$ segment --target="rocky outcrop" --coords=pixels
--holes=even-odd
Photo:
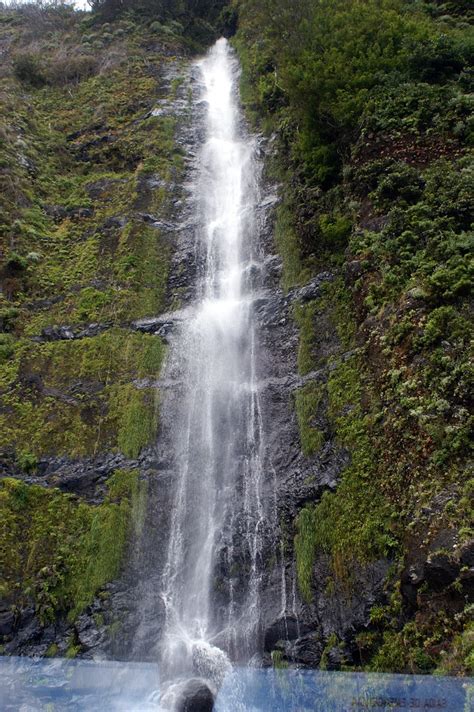
[[[110,328],[110,323],[92,323],[84,326],[80,325],[60,326],[54,325],[46,327],[41,331],[41,335],[31,339],[37,342],[46,342],[66,340],[72,340],[86,338],[91,338]]]
[[[470,539],[458,544],[459,534],[456,529],[441,529],[428,546],[420,546],[415,536],[407,541],[407,548],[408,552],[405,561],[405,566],[401,574],[401,591],[406,611],[412,614],[420,608],[424,596],[428,593],[432,593],[440,600],[445,598],[447,607],[459,613],[465,602],[472,603],[474,599],[474,540]]]
[[[74,460],[65,456],[58,456],[44,457],[38,460],[33,472],[25,472],[18,469],[13,460],[9,461],[7,457],[0,461],[0,477],[13,476],[29,484],[37,484],[48,487],[56,487],[66,493],[76,494],[86,501],[92,504],[100,503],[103,499],[106,481],[116,469],[133,469],[143,466],[153,458],[152,450],[144,450],[138,460],[128,459],[120,453],[110,453],[98,455],[94,458],[83,458]]]
[[[145,318],[133,322],[131,326],[135,330],[144,333],[158,335],[162,337],[166,342],[166,339],[179,324],[189,316],[189,310],[184,309],[162,314],[158,316]]]

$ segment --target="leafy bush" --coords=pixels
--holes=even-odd
[[[16,275],[21,273],[25,271],[27,267],[27,262],[26,258],[20,255],[15,252],[10,252],[7,256],[4,265],[3,270],[4,274],[11,275]]]
[[[3,305],[3,299],[0,303],[0,332],[9,332],[13,330],[15,321],[19,315],[19,311],[16,307],[9,305]]]
[[[380,178],[374,191],[370,193],[370,197],[374,202],[376,206],[385,209],[390,208],[394,203],[413,204],[419,199],[423,191],[424,185],[424,181],[417,170],[403,162],[398,162],[391,165]]]
[[[472,53],[472,47],[459,41],[457,37],[450,37],[443,34],[437,36],[425,38],[421,41],[417,41],[410,52],[409,69],[413,77],[427,82],[440,83],[460,73]]]
[[[418,339],[417,343],[422,346],[431,347],[440,342],[441,340],[446,339],[450,341],[465,337],[468,332],[466,320],[461,318],[456,309],[452,306],[442,306],[432,311],[425,325],[422,337]]]
[[[98,61],[95,56],[88,54],[75,54],[69,55],[61,54],[55,57],[48,66],[47,70],[47,74],[49,82],[54,85],[60,86],[68,84],[76,84],[83,80],[96,74],[98,67]]]
[[[0,364],[1,364],[9,360],[14,353],[14,338],[10,334],[0,333]]]
[[[40,55],[32,53],[24,52],[16,55],[13,60],[13,67],[15,76],[22,82],[37,88],[43,86],[48,82]]]
[[[341,215],[332,215],[322,214],[319,219],[320,238],[319,243],[321,251],[338,252],[346,247],[351,232],[352,224],[351,220],[345,216]]]
[[[22,470],[26,472],[30,472],[34,471],[37,467],[38,461],[37,457],[33,454],[27,451],[21,451],[17,456],[17,461],[18,465]]]
[[[430,85],[426,83],[409,81],[375,87],[371,97],[366,106],[361,123],[365,138],[370,133],[376,131],[390,132],[396,135],[407,132],[417,134],[428,131],[442,134],[454,131],[456,127],[458,139],[467,134],[469,118],[472,111],[472,100],[462,92],[457,84]]]

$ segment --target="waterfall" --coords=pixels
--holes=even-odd
[[[255,159],[255,141],[245,133],[238,106],[238,65],[226,40],[220,39],[198,65],[202,81],[202,99],[205,104],[205,139],[202,145],[194,199],[199,215],[195,246],[202,265],[196,302],[170,343],[169,367],[179,372],[182,392],[172,408],[163,403],[162,416],[171,435],[174,487],[167,554],[158,594],[164,603],[165,617],[160,648],[160,662],[164,677],[173,680],[199,676],[217,686],[233,661],[248,661],[258,646],[262,541],[266,527],[262,495],[263,430],[256,375],[257,340],[252,315],[252,289],[256,227],[255,208],[258,198],[258,163]]]

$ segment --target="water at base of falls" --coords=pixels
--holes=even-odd
[[[196,200],[200,220],[196,248],[202,255],[203,268],[198,285],[198,298],[189,320],[185,320],[171,343],[169,360],[179,371],[184,390],[171,409],[163,403],[162,418],[172,418],[172,451],[174,478],[174,495],[166,561],[161,579],[161,590],[155,593],[164,601],[165,619],[159,654],[162,675],[169,683],[160,701],[164,708],[173,708],[182,682],[196,676],[217,690],[232,661],[247,662],[257,649],[259,637],[260,553],[265,524],[262,500],[262,426],[256,379],[256,337],[251,308],[251,290],[248,279],[255,236],[255,206],[258,188],[258,166],[254,159],[254,142],[242,131],[237,99],[238,66],[226,41],[221,38],[199,64],[206,110],[206,137],[201,151]]]

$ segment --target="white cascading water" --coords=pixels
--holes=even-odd
[[[161,593],[166,613],[160,655],[162,671],[170,683],[163,705],[172,704],[175,681],[198,676],[217,688],[230,666],[230,660],[248,661],[257,648],[259,611],[260,553],[265,521],[262,502],[262,428],[255,369],[256,338],[251,309],[252,240],[255,235],[255,208],[258,186],[254,141],[241,130],[237,96],[238,67],[226,40],[220,39],[199,65],[206,105],[206,138],[202,149],[196,199],[201,217],[196,249],[204,256],[197,305],[172,341],[170,359],[178,363],[184,390],[173,425],[173,453],[176,482],[166,565],[163,572]],[[236,535],[239,539],[239,561],[234,558]],[[245,590],[235,581],[245,579]]]

